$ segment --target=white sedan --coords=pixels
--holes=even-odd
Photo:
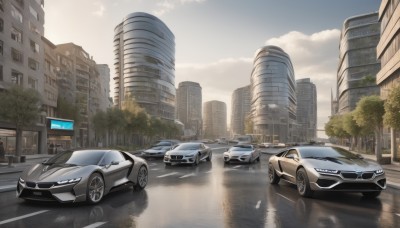
[[[255,161],[260,161],[260,152],[252,145],[236,145],[232,147],[228,150],[229,151],[224,152],[223,156],[224,158],[224,162],[227,164],[231,162],[251,163]]]

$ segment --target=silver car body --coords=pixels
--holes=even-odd
[[[100,153],[104,152],[98,163],[94,165],[76,165],[64,163],[65,164],[53,164],[44,162],[33,166],[26,170],[22,173],[17,184],[17,197],[29,200],[44,201],[73,202],[87,201],[88,180],[93,173],[97,173],[101,175],[104,180],[104,195],[117,188],[126,184],[132,184],[137,187],[139,169],[143,166],[148,170],[146,161],[129,153],[115,150],[79,150],[77,151],[66,151],[55,156],[62,156],[66,153],[73,153],[77,152],[91,154]],[[120,154],[124,157],[119,161],[114,161],[103,163],[110,156],[117,155]],[[51,157],[48,162],[52,159]]]
[[[211,148],[207,146],[203,143],[197,142],[190,142],[188,143],[182,143],[178,146],[171,150],[167,152],[166,153],[164,157],[164,163],[169,164],[179,163],[180,164],[194,164],[196,161],[196,157],[198,157],[198,161],[205,160],[209,161],[210,159],[211,161],[212,152]]]
[[[287,149],[273,156],[269,160],[269,175],[274,171],[279,178],[297,185],[296,174],[300,168],[304,168],[308,177],[310,187],[312,191],[338,191],[361,192],[377,192],[386,189],[386,180],[384,172],[380,165],[373,161],[363,159],[362,157],[340,148],[320,146],[300,146]],[[339,151],[344,156],[334,157],[325,157],[324,153],[332,149]],[[351,156],[345,156],[348,152]],[[270,170],[271,167],[275,170]],[[318,156],[311,156],[313,154]]]
[[[223,156],[224,160],[225,163],[234,162],[252,163],[253,162],[260,159],[260,152],[252,145],[236,145],[232,147],[228,150],[229,151],[224,152]]]
[[[144,151],[143,150],[142,156],[146,158],[156,157],[157,158],[163,158],[166,152],[170,150],[173,146],[173,143],[171,142],[160,142],[154,145],[150,148]]]

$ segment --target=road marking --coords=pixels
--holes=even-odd
[[[44,213],[50,210],[43,210],[41,211],[36,212],[29,214],[25,214],[27,215],[20,216],[13,218],[1,221],[0,220],[0,225],[1,225],[15,221],[23,219],[29,217],[34,216],[39,214]]]
[[[196,174],[194,173],[190,173],[192,174],[188,174],[180,177],[178,178],[184,178],[192,176],[196,176]]]
[[[166,174],[158,176],[156,177],[159,178],[160,178],[169,176],[178,174],[178,172],[173,172],[171,173]]]
[[[156,166],[158,164],[156,163],[153,163],[149,164],[149,166]]]
[[[208,171],[204,173],[208,174],[206,173],[211,173],[213,171]]]
[[[13,185],[8,185],[0,186],[0,190],[3,189],[16,188],[17,184],[17,182]]]
[[[240,165],[236,165],[238,166],[234,166],[233,169],[240,168],[242,166]]]
[[[158,168],[152,168],[154,169],[150,169],[153,171],[161,170]]]
[[[296,202],[278,193],[275,193],[278,195],[285,199],[286,199],[291,202],[294,203]]]
[[[82,228],[95,228],[103,225],[108,222],[97,222],[95,223],[94,223],[90,225],[89,225]]]
[[[258,209],[259,209],[261,202],[261,200],[259,200],[256,205],[255,208]]]

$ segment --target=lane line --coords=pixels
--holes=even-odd
[[[95,228],[103,225],[108,222],[97,222],[95,223],[94,223],[90,225],[89,225],[82,228]]]
[[[261,202],[261,200],[259,200],[256,205],[255,208],[258,209],[259,209]]]
[[[196,174],[194,173],[190,173],[192,174],[188,174],[180,177],[178,178],[184,178],[192,176],[196,176]]]
[[[48,210],[43,210],[41,211],[40,211],[28,214],[21,216],[20,216],[13,218],[1,221],[0,220],[0,225],[1,225],[15,221],[23,219],[29,217],[37,215],[43,213],[50,211]]]
[[[238,166],[234,166],[233,169],[240,168],[242,166],[240,165],[236,165]]]
[[[178,174],[178,172],[173,172],[171,173],[166,174],[158,176],[157,177],[157,178],[161,178],[169,176]]]
[[[154,169],[150,169],[153,171],[161,170],[158,168],[152,168]]]
[[[396,215],[400,217],[400,214],[396,214]]]
[[[0,189],[6,189],[10,188],[15,187],[17,186],[17,182],[13,185],[8,185],[0,186]]]
[[[158,164],[156,163],[153,163],[149,164],[149,166],[156,166]]]
[[[204,173],[208,174],[206,173],[212,173],[212,171],[208,171]]]
[[[294,203],[296,202],[286,197],[285,196],[278,193],[276,193],[276,194],[289,201],[293,203]]]

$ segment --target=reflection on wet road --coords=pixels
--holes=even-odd
[[[267,181],[267,163],[269,155],[263,154],[261,161],[251,164],[236,164],[224,165],[222,158],[223,149],[215,149],[213,153],[212,162],[201,162],[198,166],[182,165],[166,167],[161,160],[148,160],[149,168],[149,184],[144,191],[136,192],[129,188],[111,194],[105,197],[103,201],[96,205],[76,204],[48,204],[26,203],[22,200],[15,199],[15,192],[0,193],[0,226],[9,227],[166,227],[303,227],[400,227],[400,196],[399,191],[390,188],[382,193],[378,199],[370,200],[362,198],[361,194],[345,193],[316,193],[313,199],[299,197],[295,186],[283,182],[275,186],[270,185]]]

